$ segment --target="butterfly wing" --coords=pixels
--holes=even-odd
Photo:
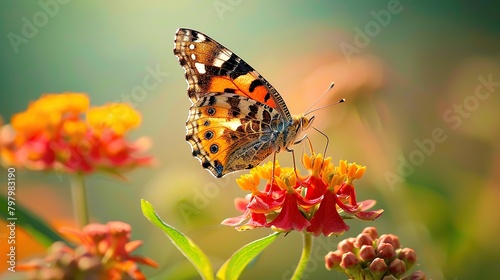
[[[237,94],[259,102],[277,110],[283,120],[291,121],[292,117],[284,101],[275,88],[247,63],[235,54],[220,44],[203,33],[191,29],[179,28],[175,34],[174,53],[178,58],[180,64],[185,70],[185,76],[188,83],[188,94],[193,104],[201,98],[209,93],[217,92]]]
[[[191,100],[192,104],[186,126],[187,130],[186,139],[192,147],[193,156],[199,159],[203,167],[207,169],[216,177],[221,177],[228,173],[239,170],[251,168],[258,164],[272,153],[278,151],[292,143],[295,138],[301,123],[291,116],[284,101],[273,86],[249,65],[235,54],[203,33],[194,30],[181,28],[177,30],[175,37],[174,52],[185,71],[185,75],[188,85],[188,95]]]
[[[192,147],[192,154],[199,159],[203,167],[209,170],[214,176],[219,178],[230,172],[251,168],[257,165],[274,151],[274,144],[272,140],[275,136],[273,126],[280,117],[279,113],[271,107],[249,98],[233,93],[207,93],[195,102],[190,109],[187,124],[187,132],[186,139]]]

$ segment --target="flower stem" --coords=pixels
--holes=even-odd
[[[306,268],[311,254],[313,241],[312,236],[309,232],[302,232],[303,236],[303,248],[300,260],[294,273],[291,279],[294,280],[300,280]]]
[[[76,175],[71,177],[72,199],[74,210],[74,214],[79,228],[82,228],[89,223],[88,208],[86,191],[84,179],[84,175],[80,174],[74,174]]]

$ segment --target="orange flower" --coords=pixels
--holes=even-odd
[[[140,240],[130,241],[131,229],[130,225],[117,221],[105,224],[90,224],[84,227],[81,232],[68,229],[63,231],[69,233],[76,237],[81,243],[74,250],[62,242],[56,242],[49,249],[49,254],[43,259],[34,260],[29,263],[19,265],[18,269],[22,271],[29,271],[29,277],[32,279],[69,279],[77,276],[81,279],[145,279],[145,275],[139,270],[138,264],[144,264],[156,268],[159,264],[148,258],[140,256],[131,256],[131,252],[138,248],[142,243]]]
[[[29,105],[27,110],[13,116],[10,125],[5,125],[0,128],[0,152],[4,164],[18,166],[36,170],[55,170],[72,173],[77,172],[89,173],[100,170],[116,173],[139,166],[151,165],[152,157],[136,155],[148,148],[149,143],[148,139],[143,138],[131,143],[124,138],[126,133],[140,124],[141,120],[139,113],[127,104],[113,103],[98,107],[89,107],[90,102],[87,96],[81,93],[64,93],[60,94],[47,94]]]

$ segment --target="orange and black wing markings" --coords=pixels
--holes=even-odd
[[[185,69],[185,77],[188,84],[188,95],[192,103],[186,123],[186,141],[192,146],[192,155],[200,161],[202,166],[210,171],[215,177],[219,178],[231,172],[251,168],[257,165],[270,155],[286,149],[294,143],[299,133],[310,125],[310,120],[301,115],[292,117],[283,99],[272,85],[247,63],[234,53],[206,35],[194,30],[181,28],[176,32],[174,44],[174,52],[180,64]]]
[[[217,177],[221,177],[227,173],[239,170],[253,168],[273,152],[272,141],[268,141],[273,137],[273,123],[280,118],[279,113],[271,107],[246,97],[228,93],[214,93],[200,98],[190,109],[189,116],[186,126],[187,130],[186,139],[192,147],[192,155],[198,158],[204,168],[208,169]]]
[[[185,76],[188,83],[188,94],[193,103],[205,94],[213,92],[228,93],[237,94],[260,102],[278,110],[285,119],[291,120],[291,116],[282,98],[278,93],[275,88],[247,63],[238,56],[217,42],[206,35],[194,30],[180,28],[177,32],[175,38],[174,54],[177,56],[180,64],[185,70]]]

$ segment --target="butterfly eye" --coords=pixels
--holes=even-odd
[[[312,117],[308,119],[305,117],[301,117],[300,120],[300,124],[297,128],[297,133],[300,130],[304,130],[310,127],[315,117],[316,116],[312,116]]]
[[[219,150],[219,146],[216,144],[212,144],[210,147],[210,152],[214,154],[218,152]]]

